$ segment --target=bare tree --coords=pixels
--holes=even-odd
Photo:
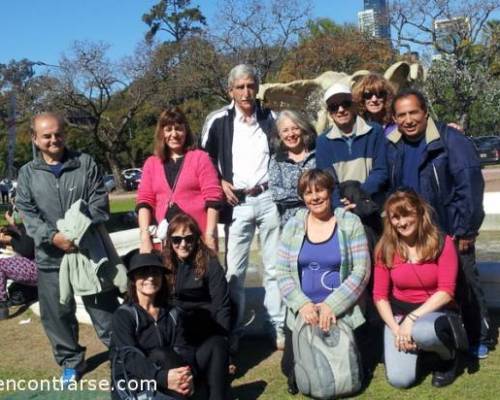
[[[426,46],[432,46],[440,53],[454,56],[458,63],[465,57],[470,46],[477,42],[488,19],[494,11],[500,7],[500,0],[394,0],[389,12],[391,24],[396,32],[396,48],[403,47],[408,44],[414,44]]]
[[[305,29],[306,23],[309,18],[311,5],[308,0],[272,0],[265,2],[258,0],[226,0],[221,4],[216,27],[213,31],[216,41],[222,52],[235,63],[247,62],[257,67],[264,82],[271,73],[276,73],[280,68],[288,50],[297,40],[299,36]]]
[[[149,55],[146,50],[138,53],[120,63],[113,63],[106,56],[108,45],[101,43],[75,42],[69,55],[64,55],[60,62],[60,69],[57,74],[57,83],[54,88],[52,101],[60,106],[66,113],[70,126],[75,129],[92,137],[95,144],[102,153],[114,176],[119,188],[121,188],[119,154],[123,152],[129,153],[128,139],[130,123],[150,94],[154,92],[155,84],[154,75],[149,73]],[[142,49],[149,49],[145,45]]]

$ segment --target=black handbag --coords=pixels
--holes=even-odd
[[[446,310],[445,312],[448,319],[451,329],[456,349],[463,352],[467,352],[469,350],[469,346],[467,334],[461,313],[457,311],[451,310]]]

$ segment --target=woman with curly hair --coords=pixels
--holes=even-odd
[[[191,358],[190,365],[194,366],[195,382],[200,379],[205,382],[209,392],[208,399],[213,400],[225,400],[228,395],[228,387],[229,348],[227,339],[230,328],[231,318],[230,304],[227,284],[223,269],[215,255],[202,240],[202,232],[195,220],[189,215],[180,213],[171,220],[168,227],[166,243],[163,254],[163,261],[166,268],[169,272],[168,276],[174,299],[174,304],[182,309],[182,315],[184,340],[187,345],[183,353],[187,358]]]
[[[384,132],[386,136],[396,128],[392,118],[391,106],[393,98],[395,94],[395,90],[392,84],[380,74],[376,73],[369,73],[360,80],[353,88],[353,99],[358,106],[358,112],[367,122],[375,122],[379,124],[384,128]]]
[[[385,324],[384,341],[384,356],[387,378],[390,384],[396,387],[405,388],[415,383],[418,374],[419,360],[423,354],[431,352],[437,354],[441,361],[435,367],[432,380],[433,386],[440,387],[451,384],[456,377],[459,365],[459,353],[456,348],[454,337],[447,313],[457,309],[454,299],[458,267],[457,255],[452,237],[442,235],[432,219],[430,206],[413,190],[395,192],[385,202],[384,232],[376,247],[373,298],[378,311]]]

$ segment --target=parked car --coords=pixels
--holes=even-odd
[[[103,176],[104,185],[108,193],[109,193],[116,189],[116,183],[113,175],[112,174],[108,174]]]
[[[131,169],[126,169],[121,172],[125,189],[129,191],[137,190],[138,187],[142,177],[142,170],[139,168],[129,168]]]
[[[484,136],[480,137],[476,137],[472,138],[473,141],[478,151],[481,165],[491,164],[495,164],[500,162],[500,137],[494,136]]]

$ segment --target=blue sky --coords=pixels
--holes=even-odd
[[[12,59],[28,58],[33,61],[40,61],[50,64],[57,64],[62,52],[66,51],[75,40],[103,41],[111,45],[110,58],[117,59],[132,53],[137,43],[141,40],[147,27],[141,20],[141,16],[158,0],[0,0],[2,17],[0,25],[0,63],[5,63]],[[357,23],[357,12],[363,8],[363,0],[313,0],[313,17],[328,17],[339,23],[350,22]],[[205,15],[210,19],[216,12],[217,4],[223,4],[223,0],[193,0],[191,4],[199,4]]]

